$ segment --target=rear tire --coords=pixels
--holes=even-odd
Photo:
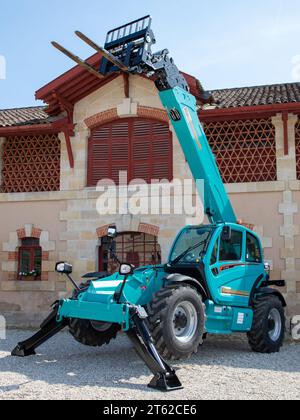
[[[111,340],[116,338],[118,333],[122,327],[116,324],[109,324],[79,319],[71,319],[70,321],[69,330],[71,334],[77,342],[86,346],[95,347],[100,347],[105,344],[109,344]]]
[[[249,343],[253,351],[261,353],[274,353],[279,352],[283,344],[285,333],[285,315],[282,303],[278,297],[271,295],[267,296],[262,296],[257,298],[254,307],[254,318],[252,328],[248,335]]]
[[[148,321],[151,333],[157,349],[162,356],[167,359],[177,360],[189,358],[198,351],[199,345],[203,343],[203,338],[205,326],[205,313],[202,298],[193,287],[182,285],[170,285],[155,294],[153,301],[149,304],[147,309],[149,316]]]

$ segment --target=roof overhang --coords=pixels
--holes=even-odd
[[[77,65],[59,77],[37,91],[35,95],[37,100],[41,100],[48,105],[46,112],[51,116],[58,115],[66,110],[65,105],[66,104],[73,106],[77,102],[96,90],[100,88],[111,81],[119,75],[119,73],[105,77],[101,80]],[[95,54],[86,61],[97,69],[100,64],[101,58],[99,54]]]
[[[57,127],[54,126],[53,123],[49,123],[45,124],[27,125],[22,125],[7,127],[0,127],[0,137],[5,137],[22,135],[26,136],[27,135],[31,135],[39,133],[40,134],[57,133],[62,130]]]
[[[63,133],[65,137],[70,168],[74,168],[74,159],[71,141],[70,137],[74,134],[74,124],[70,123],[68,118],[62,118],[50,123],[45,124],[27,125],[23,125],[8,127],[0,127],[0,137],[26,136],[38,135],[55,134]]]
[[[199,114],[201,121],[207,122],[214,121],[221,121],[242,119],[267,118],[274,116],[279,113],[289,113],[300,114],[300,103],[288,103],[284,104],[261,105],[250,107],[251,106],[246,107],[215,109],[203,109],[199,110]]]
[[[115,73],[105,77],[101,80],[78,65],[76,66],[43,87],[36,92],[35,96],[37,100],[42,100],[48,107],[45,111],[51,116],[55,116],[66,110],[65,104],[69,104],[69,106],[73,106],[82,99],[113,80],[120,76],[121,73]],[[200,93],[197,79],[190,75],[183,73],[186,78],[191,90],[191,92],[194,96],[198,97]],[[96,69],[100,68],[101,59],[101,55],[98,53],[85,60]]]

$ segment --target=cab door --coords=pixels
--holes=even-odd
[[[232,229],[231,239],[225,242],[221,234],[215,246],[212,256],[210,269],[211,277],[210,277],[215,293],[215,299],[216,303],[225,305],[246,306],[248,305],[249,294],[246,289],[245,274],[246,276],[245,253],[245,230],[237,228]]]
[[[247,291],[248,290],[250,294],[255,283],[260,276],[265,274],[265,269],[264,264],[263,253],[260,241],[255,235],[249,232],[246,232],[246,259],[245,286]]]

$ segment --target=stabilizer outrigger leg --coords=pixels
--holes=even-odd
[[[16,348],[12,351],[11,355],[18,357],[25,357],[35,355],[35,350],[44,343],[66,327],[68,323],[67,319],[61,322],[57,322],[57,317],[59,306],[59,302],[56,302],[53,306],[53,310],[46,320],[42,323],[39,331],[34,335],[30,338],[25,341],[19,343]]]
[[[154,344],[154,342],[150,332],[145,322],[145,317],[141,316],[137,308],[132,308],[131,313],[132,322],[134,322],[135,328],[128,331],[127,334],[134,346],[138,354],[142,359],[153,374],[155,375],[147,387],[166,392],[184,389],[176,374],[176,372],[158,353]]]

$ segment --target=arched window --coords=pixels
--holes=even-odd
[[[132,264],[136,267],[151,265],[161,264],[161,249],[156,237],[148,234],[133,232],[119,234],[116,240],[117,245],[116,250],[118,256],[121,261]],[[101,238],[101,245],[99,249],[99,271],[105,271],[111,273],[115,272],[119,266],[110,259],[109,250],[109,241],[108,237]]]
[[[42,249],[39,243],[39,239],[33,238],[24,238],[18,252],[18,280],[30,280],[32,281],[41,279],[42,267]]]
[[[135,179],[143,179],[149,183],[153,179],[167,179],[171,181],[173,177],[172,159],[172,136],[168,124],[154,120],[139,118],[129,118],[115,121],[99,127],[93,130],[89,139],[88,162],[88,186],[96,186],[99,180],[107,178],[112,179],[117,185],[119,182],[119,171],[127,171],[128,175],[128,181]]]

